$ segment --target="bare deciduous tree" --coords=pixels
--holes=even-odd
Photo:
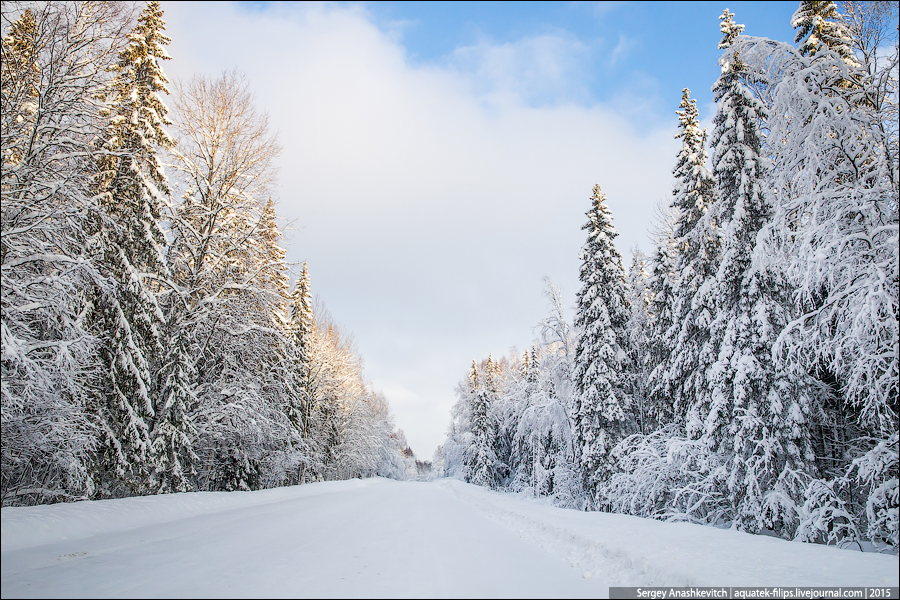
[[[174,85],[173,129],[177,143],[173,151],[175,188],[180,191],[179,201],[170,207],[172,238],[168,259],[174,283],[166,303],[169,335],[186,337],[184,347],[166,360],[160,377],[163,393],[157,413],[158,447],[173,448],[173,440],[179,440],[169,462],[177,476],[160,478],[161,485],[178,489],[187,475],[185,464],[194,463],[202,486],[231,489],[257,485],[263,459],[290,451],[292,430],[283,413],[278,411],[284,391],[269,389],[263,394],[260,384],[284,355],[278,349],[285,341],[273,324],[272,315],[283,310],[284,294],[265,273],[275,263],[283,264],[283,254],[277,250],[266,208],[277,176],[274,161],[281,148],[269,130],[268,117],[255,109],[246,78],[233,71],[214,80],[199,76]]]

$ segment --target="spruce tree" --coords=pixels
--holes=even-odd
[[[835,3],[830,0],[802,0],[799,7],[790,20],[791,26],[797,30],[795,42],[800,44],[799,49],[802,56],[812,56],[824,50],[830,50],[836,53],[847,63],[851,65],[857,64],[853,56],[851,37],[838,12]]]
[[[96,196],[96,140],[103,137],[106,117],[101,99],[105,96],[126,26],[121,8],[105,3],[36,3],[23,10],[12,3],[3,3],[4,37],[0,53],[2,185],[0,189],[0,260],[2,264],[2,361],[2,491],[16,503],[43,502],[94,495],[93,474],[98,431],[93,404],[102,367],[97,358],[95,332],[86,318],[92,307],[91,289],[110,287],[97,262],[97,227],[104,214]]]
[[[167,93],[166,79],[157,61],[170,58],[162,47],[171,40],[161,33],[165,29],[159,2],[149,2],[129,36],[129,43],[120,53],[109,101],[109,126],[101,146],[98,181],[99,198],[110,220],[99,227],[100,263],[113,285],[96,289],[93,315],[94,327],[103,342],[100,349],[104,380],[99,392],[99,417],[105,433],[97,457],[102,492],[106,495],[130,495],[145,491],[153,460],[149,435],[153,422],[155,389],[151,373],[159,364],[163,350],[161,336],[164,319],[154,292],[167,274],[163,251],[165,240],[160,224],[163,195],[169,192],[167,181],[157,154],[157,147],[168,148],[174,144],[162,125],[169,124],[159,93]]]
[[[172,124],[159,94],[168,94],[167,80],[159,62],[171,59],[163,47],[172,41],[163,34],[165,24],[159,2],[151,1],[146,5],[129,37],[129,44],[120,53],[109,101],[109,127],[102,141],[98,181],[100,195],[108,212],[115,218],[120,226],[119,239],[112,240],[123,248],[131,266],[143,272],[165,274],[165,262],[163,252],[166,242],[160,223],[164,198],[170,190],[157,150],[173,148],[174,142],[163,126]]]
[[[706,131],[700,129],[695,100],[691,99],[689,90],[684,88],[678,114],[680,131],[676,136],[683,141],[673,173],[676,182],[671,204],[676,214],[673,243],[676,253],[673,268],[671,299],[664,299],[671,316],[666,330],[662,331],[663,345],[666,349],[665,360],[661,363],[658,377],[666,382],[675,422],[684,426],[688,408],[706,386],[705,375],[712,359],[708,348],[709,328],[714,312],[714,301],[711,284],[716,272],[721,233],[718,229],[710,211],[715,199],[715,185],[712,173],[707,169]]]
[[[626,328],[628,342],[626,368],[623,375],[625,391],[631,399],[633,417],[638,431],[646,434],[651,430],[655,415],[649,404],[648,378],[653,366],[651,362],[651,308],[652,300],[647,269],[647,258],[636,246],[632,251],[632,260],[627,279],[628,320]]]
[[[190,338],[190,326],[183,317],[183,311],[176,308],[170,313],[165,334],[167,344],[158,373],[159,396],[156,403],[154,426],[151,432],[152,448],[155,458],[155,468],[150,480],[151,490],[156,493],[190,492],[193,488],[192,478],[196,473],[194,466],[197,459],[194,449],[196,437],[196,428],[193,421],[193,412],[198,404],[195,389],[196,374],[191,356],[197,351]]]
[[[313,349],[314,318],[308,266],[304,262],[301,274],[290,297],[288,324],[289,350],[292,361],[289,373],[287,416],[305,444],[310,437],[310,430],[312,415],[312,397],[310,388],[311,368],[311,361]],[[304,483],[306,466],[304,462],[299,468],[299,483]]]
[[[492,417],[492,408],[497,398],[497,384],[498,368],[490,355],[479,370],[474,363],[470,374],[473,390],[471,397],[471,430],[472,440],[466,454],[466,482],[495,489],[499,482],[498,461],[494,447],[497,429]]]
[[[758,232],[772,219],[773,208],[766,196],[765,180],[770,164],[761,156],[763,140],[761,124],[767,117],[767,110],[742,81],[752,76],[741,61],[735,44],[735,26],[728,11],[722,17],[723,44],[722,74],[713,88],[718,106],[712,139],[714,174],[717,186],[716,219],[721,223],[724,234],[722,255],[716,278],[716,315],[710,329],[712,346],[716,349],[716,362],[711,366],[708,393],[700,397],[707,403],[697,415],[704,419],[703,434],[711,449],[730,457],[728,491],[738,527],[750,531],[771,529],[784,536],[792,536],[796,523],[793,508],[800,502],[802,480],[797,475],[809,472],[811,456],[808,431],[809,396],[805,382],[786,373],[772,358],[772,347],[778,334],[789,320],[790,290],[778,270],[762,268],[754,256]]]
[[[582,228],[588,231],[587,240],[581,251],[580,289],[578,293],[575,323],[578,333],[575,355],[574,378],[575,382],[574,441],[585,487],[596,508],[604,504],[598,496],[598,486],[608,474],[610,466],[609,450],[628,433],[627,415],[628,403],[622,388],[621,366],[625,358],[625,327],[628,320],[624,269],[621,256],[614,244],[616,232],[600,186],[594,185],[587,222]]]
[[[651,331],[648,342],[649,363],[652,369],[648,378],[648,401],[653,420],[660,424],[670,423],[673,418],[673,393],[668,371],[668,360],[673,349],[668,343],[666,335],[674,323],[673,312],[677,279],[676,263],[678,254],[674,238],[674,224],[670,210],[662,213],[663,222],[657,226],[658,230],[655,251],[650,260],[650,270],[648,284],[650,299]]]
[[[254,241],[258,245],[259,261],[256,278],[260,287],[270,292],[277,300],[286,297],[288,288],[288,280],[285,261],[286,251],[280,244],[282,235],[277,223],[277,216],[273,199],[269,198],[261,214]]]

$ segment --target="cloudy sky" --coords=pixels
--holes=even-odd
[[[606,192],[627,267],[633,246],[650,254],[655,205],[668,201],[677,146],[675,113],[684,87],[690,88],[707,125],[715,112],[710,88],[718,75],[718,17],[727,6],[750,34],[793,42],[789,20],[799,2],[505,2],[254,3],[163,2],[172,58],[164,67],[171,80],[238,69],[247,75],[259,109],[267,112],[284,148],[280,161],[278,212],[291,227],[285,242],[290,262],[308,262],[313,289],[343,328],[353,334],[365,362],[365,377],[389,399],[397,421],[419,458],[428,460],[445,436],[456,385],[472,360],[531,347],[535,325],[548,314],[542,280],[545,276],[562,289],[567,306],[574,305],[585,211],[595,182]]]

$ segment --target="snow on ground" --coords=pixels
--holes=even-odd
[[[453,480],[424,483],[371,479],[321,483],[256,492],[196,493],[23,508],[3,508],[0,579],[3,597],[568,597],[603,597],[610,586],[649,585],[796,586],[898,586],[898,557],[797,543],[689,524],[663,523],[634,517],[556,509],[541,502],[493,492]]]

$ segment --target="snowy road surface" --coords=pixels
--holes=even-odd
[[[375,479],[323,483],[246,493],[196,493],[36,507],[2,509],[2,597],[545,597],[603,597],[615,585],[780,585],[898,586],[898,557],[802,544],[695,525],[664,523],[624,516],[556,509],[539,502],[491,492],[456,481],[421,483]]]

